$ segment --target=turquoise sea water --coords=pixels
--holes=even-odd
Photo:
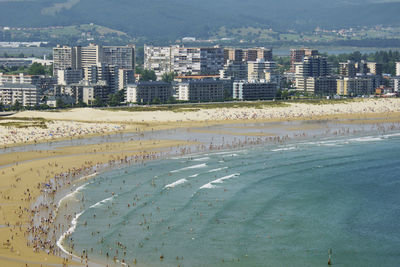
[[[180,157],[149,162],[103,173],[84,186],[77,198],[84,196],[83,212],[77,221],[77,227],[70,237],[74,240],[76,255],[84,250],[89,251],[89,259],[113,264],[113,256],[124,260],[132,267],[136,258],[138,266],[327,266],[329,248],[333,250],[333,263],[338,266],[399,266],[400,255],[400,135],[393,134],[384,136],[350,137],[320,141],[316,140],[277,146],[268,145],[232,151],[213,152],[187,157]]]

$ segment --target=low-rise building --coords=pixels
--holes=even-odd
[[[179,100],[185,101],[196,102],[203,102],[224,101],[224,90],[225,86],[224,82],[216,80],[199,80],[197,81],[193,80],[191,81],[183,82],[178,84],[178,92]]]
[[[240,81],[233,83],[233,96],[232,94],[233,99],[242,100],[265,100],[274,99],[276,95],[277,91],[277,83],[259,82],[254,82]]]
[[[172,95],[173,94],[172,85],[169,83],[158,81],[153,81],[149,82],[140,82],[132,84],[128,84],[126,90],[126,99],[127,103],[140,103],[144,104],[151,103],[155,101],[163,103],[167,102]]]

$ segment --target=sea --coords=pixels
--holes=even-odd
[[[86,253],[91,261],[111,266],[127,265],[132,266],[326,266],[329,259],[334,266],[400,266],[400,133],[393,132],[382,134],[365,134],[323,138],[312,138],[277,144],[265,144],[229,150],[215,151],[174,157],[126,166],[99,174],[91,180],[79,185],[70,203],[76,203],[70,234],[59,242],[65,250],[70,251],[73,243],[73,253],[78,256]]]

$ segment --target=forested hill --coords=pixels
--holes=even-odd
[[[178,38],[184,36],[207,37],[223,26],[230,28],[247,26],[271,28],[278,30],[286,30],[290,29],[305,30],[313,29],[318,26],[326,28],[333,28],[353,26],[390,25],[400,25],[400,21],[397,17],[400,10],[400,2],[391,2],[360,0],[278,0],[164,0],[4,0],[0,0],[0,25],[15,27],[36,27],[93,23],[126,32],[133,36],[142,36],[150,38]]]

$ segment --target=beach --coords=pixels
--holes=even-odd
[[[371,125],[371,129],[382,132],[398,129],[400,120],[400,99],[368,99],[351,102],[319,105],[300,103],[288,103],[278,107],[202,109],[195,111],[159,111],[137,112],[91,109],[87,108],[56,112],[25,111],[14,115],[1,122],[25,122],[35,119],[41,118],[41,127],[28,127],[18,128],[10,124],[0,127],[0,138],[2,147],[29,144],[38,144],[38,149],[30,149],[26,151],[10,152],[0,154],[1,176],[0,187],[1,207],[0,236],[2,241],[0,253],[0,263],[5,266],[49,266],[53,264],[66,264],[65,254],[56,245],[59,235],[65,232],[53,225],[57,211],[56,192],[67,191],[82,177],[108,169],[170,157],[172,155],[183,155],[199,152],[237,148],[265,143],[282,144],[291,138],[302,138],[302,134],[315,135],[342,135],[370,130],[366,125]],[[104,136],[97,143],[57,147],[53,149],[40,149],[40,142],[85,138],[92,136]],[[108,140],[105,136],[134,132],[136,135],[130,139],[117,142]],[[317,123],[281,125],[280,131],[274,131],[276,127],[268,122],[297,121],[317,121]],[[179,134],[167,133],[168,139],[158,139],[157,131],[184,128]],[[318,121],[335,121],[337,129],[321,125]],[[74,261],[76,265],[86,264],[85,259],[81,260],[68,257],[69,262]],[[172,188],[185,182],[182,178],[168,185]],[[64,230],[70,227],[73,215],[65,221]],[[46,202],[41,202],[41,207],[35,207],[39,198],[47,197]],[[36,217],[46,218],[38,223],[32,219]],[[198,141],[206,134],[208,142]],[[151,134],[155,135],[148,140],[143,139]],[[217,124],[222,126],[218,128],[212,128]],[[225,179],[214,182],[220,184]],[[55,232],[49,234],[48,229]],[[45,213],[44,217],[38,215]]]

